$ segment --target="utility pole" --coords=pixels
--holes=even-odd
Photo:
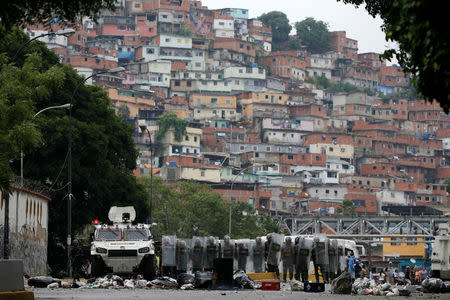
[[[153,147],[151,134],[146,125],[140,125],[141,131],[142,132],[145,134],[146,131],[150,139],[149,140],[150,160],[150,191],[149,216],[150,222],[152,219],[152,212],[153,192]]]
[[[9,195],[8,191],[3,191],[2,196],[4,198],[5,202],[5,208],[4,227],[3,231],[4,229],[3,246],[3,258],[5,259],[9,259]]]

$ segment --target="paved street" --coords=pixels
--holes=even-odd
[[[115,299],[144,299],[179,300],[194,299],[198,300],[205,299],[301,299],[331,299],[349,299],[368,299],[374,297],[373,299],[383,299],[386,297],[366,296],[332,295],[329,292],[316,294],[312,293],[284,291],[263,291],[259,290],[227,291],[216,291],[198,290],[190,291],[176,290],[146,289],[122,290],[94,289],[62,289],[50,290],[45,288],[43,289],[34,289],[35,294],[35,298],[40,300],[55,299],[106,299],[110,300]],[[393,297],[397,299],[449,299],[449,294],[436,294],[438,295],[416,293],[411,297]]]

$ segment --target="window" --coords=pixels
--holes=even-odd
[[[174,84],[176,85],[174,86],[180,86],[180,81],[176,80]]]
[[[197,142],[197,137],[194,137],[194,142]]]
[[[287,159],[288,157],[288,160],[293,160],[294,156],[292,155],[288,155]]]
[[[210,103],[215,103],[213,104],[217,103],[217,98],[211,98],[210,101]]]
[[[189,136],[186,135],[185,137],[185,141],[189,141]]]
[[[192,85],[192,81],[187,81],[186,83],[187,87],[191,87]]]
[[[239,69],[239,73],[243,73],[243,69]]]
[[[154,49],[152,48],[147,48],[146,51],[147,54],[154,54]]]
[[[328,189],[324,192],[327,194],[329,194],[329,190]]]
[[[321,160],[320,156],[316,156],[315,159],[316,157],[316,161],[320,161]]]
[[[226,102],[226,104],[229,104],[227,105],[231,104],[231,100],[227,99]]]
[[[377,168],[377,166],[373,166],[373,170],[376,170]]]
[[[240,150],[244,150],[244,146],[240,146]]]
[[[201,170],[201,174],[200,174],[203,178],[205,175],[205,170]]]

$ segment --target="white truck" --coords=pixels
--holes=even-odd
[[[95,225],[95,230],[91,247],[91,256],[92,260],[91,271],[92,276],[99,277],[106,273],[123,274],[142,274],[147,279],[153,279],[156,272],[155,254],[155,250],[150,229],[152,225],[144,224],[132,224],[136,216],[135,208],[131,206],[125,207],[117,207],[115,206],[110,208],[108,216],[113,225],[103,224]]]
[[[436,277],[445,280],[450,280],[450,228],[448,223],[439,224],[438,234],[435,237],[435,239],[432,244],[432,252],[431,259],[432,267],[431,265],[432,273],[432,277]]]

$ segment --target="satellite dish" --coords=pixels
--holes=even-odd
[[[427,249],[428,249],[429,245],[428,247],[428,244],[424,244],[424,248]]]
[[[416,262],[417,261],[413,258],[411,258],[410,261],[411,263],[415,264]]]

